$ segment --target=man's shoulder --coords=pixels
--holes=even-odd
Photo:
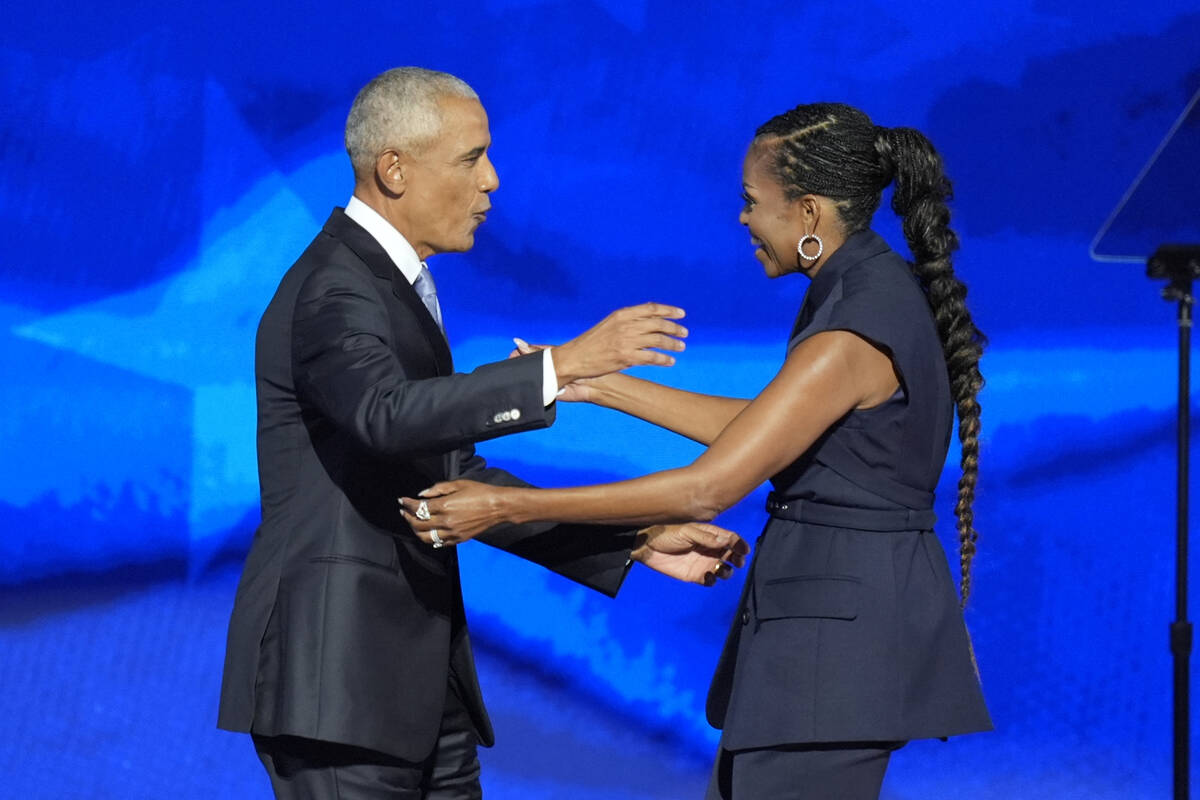
[[[361,257],[347,243],[323,229],[288,269],[281,280],[280,289],[291,285],[297,293],[305,285],[313,282],[334,284],[345,283],[361,284],[370,280],[373,274]]]
[[[361,294],[369,290],[373,279],[371,271],[350,246],[325,230],[321,230],[283,274],[275,291],[263,314],[264,322],[269,318],[290,319],[299,300],[304,297],[313,298],[341,290]]]

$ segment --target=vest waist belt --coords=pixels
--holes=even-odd
[[[854,529],[887,532],[932,530],[936,517],[932,509],[870,509],[832,505],[801,499],[788,499],[773,492],[768,495],[766,510],[770,516],[791,521]]]

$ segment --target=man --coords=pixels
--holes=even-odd
[[[481,367],[470,374],[455,374],[426,257],[437,253],[467,251],[499,181],[487,153],[490,142],[486,115],[474,92],[456,77],[408,67],[383,73],[361,90],[346,121],[346,143],[357,181],[346,210],[334,209],[323,230],[284,276],[260,323],[255,349],[262,518],[240,582],[230,623],[218,725],[251,734],[278,798],[479,798],[477,743],[493,743],[469,646],[455,548],[424,545],[402,520],[396,499],[455,476],[515,485],[515,477],[487,467],[474,452],[473,442],[550,425],[559,387],[637,364],[670,364],[666,350],[682,350],[679,309],[651,304],[622,309],[567,344]],[[479,538],[610,595],[616,593],[633,558],[680,578],[706,582],[730,569],[723,558],[738,537],[712,526],[685,526],[641,532],[592,527],[540,525],[496,529]]]

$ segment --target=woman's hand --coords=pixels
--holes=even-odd
[[[639,532],[639,542],[631,554],[632,558],[657,571],[682,581],[710,586],[718,580],[729,577],[735,567],[742,567],[750,547],[737,533],[704,522],[671,525],[655,525]]]
[[[461,543],[496,525],[506,521],[502,499],[512,489],[466,480],[439,483],[421,492],[417,499],[399,498],[402,516],[422,540],[436,548]]]

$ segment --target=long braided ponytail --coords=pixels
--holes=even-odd
[[[966,605],[971,590],[971,564],[976,552],[977,532],[974,526],[973,505],[978,477],[980,418],[981,412],[978,395],[985,383],[978,365],[987,339],[975,325],[965,303],[968,288],[955,276],[950,254],[958,248],[958,237],[949,226],[950,212],[946,202],[952,197],[951,185],[944,172],[942,160],[926,136],[911,128],[877,129],[876,146],[886,171],[894,171],[892,210],[901,217],[904,234],[914,257],[912,268],[918,278],[933,312],[947,362],[952,393],[956,404],[961,455],[961,473],[955,510],[960,549],[962,605]]]
[[[954,273],[951,257],[959,238],[949,226],[951,184],[944,172],[942,160],[928,139],[914,128],[877,128],[863,112],[843,104],[822,103],[799,106],[768,121],[757,130],[755,139],[766,139],[774,151],[773,165],[776,178],[791,200],[811,192],[834,200],[846,235],[866,228],[879,205],[883,189],[894,182],[892,210],[901,217],[904,234],[914,259],[909,265],[922,286],[934,316],[944,353],[958,418],[958,435],[961,446],[961,471],[955,508],[961,567],[961,603],[965,607],[971,591],[971,566],[978,547],[973,508],[978,478],[980,417],[979,393],[985,383],[978,365],[987,339],[975,325],[965,303],[967,288]]]

